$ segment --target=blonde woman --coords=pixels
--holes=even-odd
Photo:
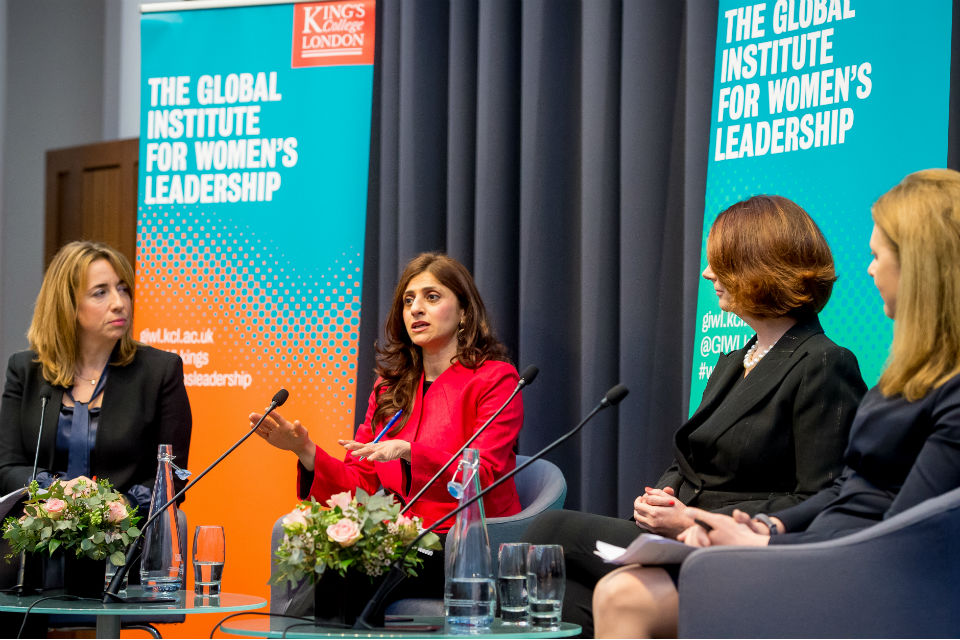
[[[890,358],[878,384],[863,399],[852,425],[843,473],[836,483],[799,505],[770,515],[765,524],[736,510],[731,517],[688,508],[687,513],[713,527],[709,534],[697,524],[683,532],[679,538],[695,546],[722,544],[749,545],[786,544],[817,541],[847,535],[960,486],[960,172],[942,169],[914,172],[879,199],[873,207],[874,227],[869,244],[873,259],[868,269],[883,302],[885,313],[895,321]],[[597,637],[662,637],[676,634],[678,599],[676,586],[664,569],[653,567],[627,567],[607,576],[597,585],[593,600]],[[746,580],[750,567],[744,566]]]
[[[132,338],[133,270],[124,256],[105,244],[75,241],[62,247],[52,260],[44,278],[27,336],[31,350],[14,354],[9,360],[0,414],[0,494],[28,485],[32,474],[40,424],[42,398],[47,397],[37,468],[39,485],[48,486],[56,476],[67,480],[80,476],[106,478],[144,513],[149,505],[157,464],[157,444],[172,443],[177,465],[186,466],[192,423],[180,356],[139,344]]]

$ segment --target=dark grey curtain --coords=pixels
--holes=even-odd
[[[373,349],[400,267],[420,250],[445,250],[472,269],[500,336],[511,349],[517,366],[539,365],[541,376],[524,394],[526,417],[520,452],[530,454],[569,429],[619,380],[632,391],[617,409],[601,414],[580,436],[548,456],[563,468],[569,485],[568,508],[625,516],[644,485],[655,481],[669,462],[671,434],[686,416],[701,240],[717,13],[717,0],[381,0],[378,12],[378,47],[357,414],[363,415],[372,382]],[[960,46],[952,47],[949,166],[960,169]],[[960,42],[960,20],[954,0],[953,41]]]
[[[709,114],[717,13],[716,0],[384,0],[378,5],[378,46],[357,413],[363,415],[372,381],[374,348],[400,267],[419,251],[441,249],[472,269],[502,340],[509,346],[518,367],[538,364],[541,376],[524,393],[526,419],[519,449],[530,454],[575,425],[613,383],[623,382],[632,392],[618,408],[599,415],[579,436],[548,456],[563,468],[569,485],[568,507],[624,516],[645,484],[653,483],[670,462],[670,436],[686,415],[708,147]]]

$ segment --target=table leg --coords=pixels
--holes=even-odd
[[[120,638],[121,616],[117,615],[98,615],[96,618],[96,638]]]

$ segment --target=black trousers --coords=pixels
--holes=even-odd
[[[632,520],[620,519],[580,512],[561,510],[551,510],[537,517],[524,533],[524,541],[534,544],[559,544],[563,546],[567,577],[562,614],[562,620],[580,625],[583,629],[582,637],[593,637],[592,596],[595,585],[606,574],[616,569],[618,565],[608,564],[594,554],[596,540],[601,540],[618,546],[627,547],[643,530]]]

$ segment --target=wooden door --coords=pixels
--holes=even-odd
[[[104,241],[124,253],[132,265],[135,264],[137,204],[137,186],[139,139],[133,138],[47,151],[46,158],[45,266],[63,244],[76,240]]]

